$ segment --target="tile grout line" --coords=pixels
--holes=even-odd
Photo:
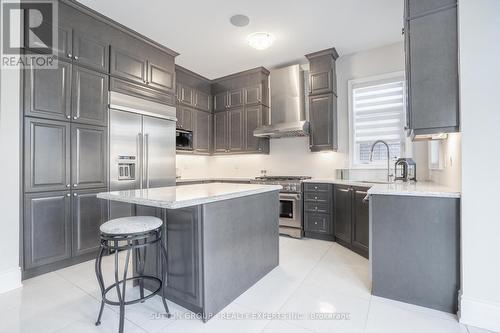
[[[280,307],[277,311],[279,313],[280,311],[292,297],[295,292],[302,286],[305,280],[317,266],[326,255],[329,250],[333,247],[333,243],[328,246],[328,247],[314,265],[305,276],[301,279],[296,288],[293,289],[293,290]],[[301,326],[285,320],[286,323],[295,327],[302,328],[300,329],[305,329],[312,332],[317,332]],[[260,333],[264,332],[267,327],[271,324],[272,320],[260,331]]]
[[[368,310],[366,316],[365,323],[363,331],[363,332],[367,333],[366,332],[368,328],[368,323],[369,315],[371,310],[372,302],[372,297],[370,297],[369,301]]]

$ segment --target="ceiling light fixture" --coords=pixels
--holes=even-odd
[[[275,38],[272,34],[265,32],[256,32],[247,36],[247,41],[250,46],[258,50],[264,50],[270,47],[273,43]]]

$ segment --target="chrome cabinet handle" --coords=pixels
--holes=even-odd
[[[71,188],[69,187],[72,185],[68,184],[66,186],[67,188]]]
[[[66,116],[67,119],[71,119],[71,116],[69,115]]]
[[[77,60],[80,58],[78,56],[74,56],[74,59]]]
[[[69,197],[70,197],[70,193],[67,193],[66,196]]]
[[[73,183],[73,187],[77,187],[79,185],[75,183],[74,185]]]
[[[76,197],[77,197],[77,193],[73,193],[73,196]]]
[[[73,119],[76,120],[79,118],[76,116],[74,116]]]
[[[68,53],[67,56],[68,58],[72,58],[72,54],[70,53]]]

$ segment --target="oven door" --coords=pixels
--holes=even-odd
[[[280,193],[279,222],[279,226],[284,226],[298,228],[302,228],[302,215],[301,194],[297,193]]]

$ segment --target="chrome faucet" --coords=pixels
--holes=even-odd
[[[370,154],[370,162],[373,161],[373,155],[375,146],[380,143],[385,145],[387,149],[387,182],[391,182],[391,178],[394,176],[391,174],[390,173],[390,150],[389,146],[385,141],[381,140],[377,140],[372,144]]]

